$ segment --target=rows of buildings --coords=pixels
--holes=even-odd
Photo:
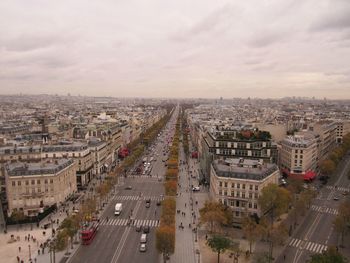
[[[3,209],[8,217],[15,211],[21,211],[27,216],[36,216],[51,206],[60,204],[78,191],[85,189],[91,180],[112,169],[119,164],[118,155],[119,151],[133,141],[139,138],[150,127],[166,115],[167,111],[164,107],[151,101],[122,101],[110,99],[49,96],[40,97],[20,96],[0,97],[4,103],[0,103],[0,168],[1,198]],[[44,98],[45,104],[39,103]]]
[[[190,135],[194,144],[194,150],[198,153],[200,168],[200,180],[205,184],[209,184],[211,197],[233,208],[235,222],[239,224],[242,219],[248,215],[260,216],[265,211],[260,211],[257,201],[262,189],[270,183],[278,184],[281,175],[294,176],[306,180],[313,180],[320,172],[319,165],[336,146],[342,142],[342,137],[350,131],[350,105],[340,105],[323,101],[309,100],[289,100],[288,104],[283,100],[245,100],[239,99],[233,100],[210,102],[200,104],[186,111]]]

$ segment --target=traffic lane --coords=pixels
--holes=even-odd
[[[156,228],[150,228],[150,233],[147,234],[147,243],[146,241],[147,251],[145,252],[139,252],[140,244],[140,239],[142,232],[136,232],[134,227],[129,234],[125,247],[126,249],[123,250],[120,258],[120,262],[127,263],[133,262],[137,263],[150,262],[158,262],[159,260],[158,252],[157,252],[155,244],[155,234]]]
[[[333,222],[335,218],[335,216],[331,214],[325,213],[319,213],[320,215],[320,219],[314,230],[310,236],[308,240],[317,243],[325,245],[330,245],[329,242],[329,238],[333,230]]]
[[[304,218],[301,218],[302,222],[300,226],[297,228],[296,232],[293,232],[292,235],[294,238],[298,238],[299,239],[304,240],[309,230],[312,229],[315,223],[315,221],[318,221],[318,214],[320,214],[315,211],[309,210],[306,214]],[[299,220],[300,222],[300,217]]]
[[[72,263],[91,263],[106,262],[110,262],[112,254],[109,252],[115,250],[119,243],[121,234],[123,233],[123,229],[118,227],[108,226],[100,226],[100,227],[94,239],[90,245],[81,245],[70,261]]]

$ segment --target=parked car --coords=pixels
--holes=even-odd
[[[200,187],[198,186],[196,186],[192,188],[192,190],[193,192],[198,191],[200,191]]]
[[[126,190],[132,190],[132,186],[128,185],[130,186],[126,186],[125,189]]]

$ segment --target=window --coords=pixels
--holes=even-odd
[[[298,155],[295,155],[296,160],[298,157]]]
[[[254,209],[257,209],[257,203],[254,203]]]
[[[238,216],[239,218],[239,211],[237,211],[235,213],[237,218]]]
[[[250,200],[252,197],[252,193],[250,191],[249,196]]]
[[[25,182],[26,185],[29,185],[29,181],[27,179]]]
[[[35,185],[35,180],[31,180],[31,184],[34,185]]]
[[[46,178],[44,182],[46,185],[48,182],[48,180]]]
[[[300,150],[300,153],[303,154],[303,150]]]
[[[37,184],[41,185],[39,184],[41,184],[40,180],[37,180]]]
[[[225,189],[224,194],[226,197],[227,195],[227,191]]]
[[[237,188],[239,189],[240,188],[240,184],[238,182],[237,184]]]
[[[234,197],[234,191],[231,191],[231,196]]]
[[[245,192],[242,192],[242,198],[245,198]]]
[[[16,182],[14,181],[12,181],[12,186],[16,186]]]
[[[219,193],[219,195],[222,195],[222,190],[220,188]]]
[[[21,186],[21,181],[18,181],[18,186]]]
[[[249,189],[252,190],[253,190],[253,185],[249,185]]]
[[[250,208],[252,208],[252,203],[250,201],[248,204],[249,209]]]
[[[231,186],[233,189],[235,187],[235,183],[232,183]]]
[[[258,189],[258,185],[255,185],[255,191],[259,190]]]
[[[243,185],[242,183],[242,187],[244,190],[246,185],[244,183]]]
[[[225,181],[224,186],[227,187],[228,185],[227,181],[226,183]]]
[[[220,180],[219,185],[221,188],[222,186],[222,182]]]
[[[53,184],[53,179],[50,179],[50,184]]]

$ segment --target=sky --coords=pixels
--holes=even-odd
[[[290,96],[299,96],[336,99],[350,99],[350,0],[233,0],[229,1],[215,0],[64,0],[57,1],[36,0],[0,0],[0,94],[49,94],[127,97],[229,98],[242,97],[276,98]]]

